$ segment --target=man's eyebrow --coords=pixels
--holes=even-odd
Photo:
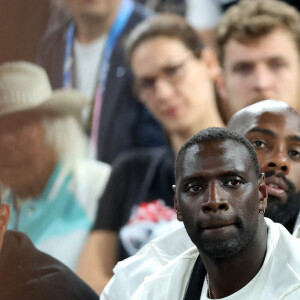
[[[287,137],[287,140],[291,141],[295,141],[300,142],[300,136],[296,135],[291,135]]]
[[[249,133],[258,132],[268,135],[272,137],[276,137],[277,135],[272,131],[268,129],[257,127],[255,127],[253,128],[246,133]]]

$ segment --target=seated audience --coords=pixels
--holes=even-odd
[[[52,91],[45,70],[33,64],[24,62],[13,62],[0,65],[0,181],[3,191],[3,202],[10,204],[11,216],[8,228],[26,233],[37,248],[57,258],[73,269],[75,268],[81,249],[94,220],[97,206],[97,201],[101,195],[110,173],[110,167],[103,163],[86,159],[84,134],[78,122],[86,100],[80,93],[70,90]]]
[[[25,234],[14,231],[6,230],[8,225],[10,210],[8,204],[1,204],[1,194],[0,196],[0,289],[0,299],[5,300],[17,300],[21,299],[28,300],[80,300],[95,300],[99,297],[82,281],[69,269],[57,260],[46,254],[36,249],[30,240]]]
[[[300,238],[300,220],[299,216],[300,204],[300,187],[299,183],[300,171],[300,162],[298,158],[300,145],[297,139],[300,135],[300,117],[295,110],[283,102],[268,100],[247,107],[234,115],[229,123],[229,128],[247,137],[254,147],[257,153],[260,170],[265,173],[268,196],[268,206],[265,215],[275,221],[283,224],[296,237]],[[114,270],[114,275],[102,293],[101,299],[105,300],[130,299],[137,288],[146,276],[152,274],[180,254],[187,250],[192,244],[183,226],[182,226],[152,241],[134,256],[118,263]]]
[[[112,275],[113,266],[119,261],[135,253],[152,238],[170,229],[171,223],[174,227],[178,225],[173,207],[173,194],[171,186],[174,181],[173,168],[174,156],[186,140],[201,129],[214,125],[219,126],[223,125],[218,113],[214,97],[213,81],[217,71],[213,54],[210,50],[204,48],[196,33],[182,17],[167,14],[156,16],[140,24],[131,34],[128,41],[128,54],[135,77],[135,90],[141,100],[163,127],[169,140],[169,146],[153,150],[144,150],[131,152],[118,160],[115,164],[105,192],[100,201],[96,222],[86,244],[79,263],[78,272],[97,292],[101,291]]]
[[[222,128],[208,128],[195,135],[183,145],[176,159],[175,176],[176,181],[174,204],[178,220],[182,221],[188,234],[194,245],[163,268],[145,280],[131,300],[206,299],[300,299],[300,262],[299,253],[300,241],[293,237],[289,233],[281,224],[275,223],[263,216],[267,205],[267,189],[264,174],[259,172],[259,166],[255,151],[251,143],[245,138],[238,134]]]

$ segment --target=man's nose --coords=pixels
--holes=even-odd
[[[289,160],[287,151],[284,149],[277,149],[272,155],[269,159],[266,160],[264,164],[264,168],[261,169],[264,171],[269,170],[273,170],[277,173],[284,173],[284,175],[288,175],[288,174],[290,170],[290,162]]]
[[[255,70],[254,73],[254,77],[253,79],[255,88],[259,90],[264,90],[269,88],[272,84],[272,74],[268,67],[263,64],[264,65],[258,65]]]
[[[207,201],[202,204],[201,206],[201,210],[205,213],[221,211],[221,210],[226,211],[229,209],[229,205],[228,201],[224,199],[224,193],[218,183],[212,182],[209,186],[207,190]]]

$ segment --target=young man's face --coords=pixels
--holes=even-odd
[[[230,256],[236,254],[252,241],[258,230],[259,209],[266,204],[264,200],[266,196],[263,178],[258,179],[249,153],[245,146],[237,142],[229,140],[222,141],[214,140],[189,147],[179,161],[176,170],[176,196],[174,200],[178,218],[183,221],[190,238],[202,253],[210,257],[219,258]]]
[[[277,29],[264,36],[242,43],[232,39],[225,45],[222,77],[218,85],[219,91],[223,99],[221,103],[225,116],[226,121],[236,112],[242,108],[249,105],[262,100],[269,99],[281,100],[285,102],[296,109],[298,109],[300,82],[300,63],[298,50],[295,42],[290,33],[283,29]]]

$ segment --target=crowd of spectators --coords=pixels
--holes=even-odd
[[[295,255],[299,236],[300,138],[300,8],[298,1],[262,0],[72,0],[23,1],[8,0],[0,2],[0,35],[3,42],[0,52],[0,299],[110,299],[205,299],[246,296],[253,289],[253,295],[271,295],[277,299],[297,299],[300,295],[300,283],[289,272],[284,273],[291,281],[290,285],[285,281],[273,294],[275,266],[292,264],[291,269],[300,279],[300,263]],[[224,257],[205,245],[213,243],[194,232],[203,225],[191,223],[199,210],[204,217],[216,212],[225,215],[236,209],[239,232],[235,234],[234,246],[227,247],[218,233],[212,236],[225,252]],[[200,206],[189,203],[191,196],[200,198],[204,185],[210,186],[209,202]],[[251,191],[252,201],[242,193],[248,177],[256,192]],[[219,279],[227,267],[233,267],[224,289]],[[236,198],[239,191],[246,204],[239,209],[230,197]],[[269,284],[266,288],[253,282],[257,272]],[[236,175],[221,175],[217,169],[232,168]],[[286,262],[277,255],[286,248],[291,260]],[[238,265],[240,259],[249,271],[244,274]],[[177,288],[169,288],[173,280],[178,280]],[[271,251],[279,260],[269,260]],[[239,170],[241,164],[248,165],[244,172]],[[200,171],[189,175],[197,165]],[[223,185],[215,188],[221,176]],[[227,237],[228,231],[221,231],[221,237]],[[197,289],[194,280],[202,281]],[[256,257],[252,251],[256,246],[258,253]],[[198,181],[205,182],[200,190]],[[6,282],[1,279],[7,273]],[[274,243],[279,246],[265,246]]]

